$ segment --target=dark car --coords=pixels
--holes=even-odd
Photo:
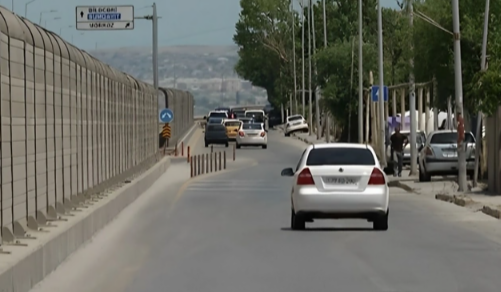
[[[209,118],[207,124],[222,124],[224,120],[224,118],[215,117],[213,118]]]
[[[229,140],[227,134],[226,127],[222,124],[208,124],[205,131],[205,147],[207,147],[211,144],[218,144],[225,145],[225,147],[229,147]]]

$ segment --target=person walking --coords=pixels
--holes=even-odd
[[[393,163],[394,172],[393,175],[401,177],[402,170],[403,166],[403,151],[407,145],[408,141],[407,137],[400,132],[400,128],[398,125],[395,129],[395,133],[390,137],[391,148]]]

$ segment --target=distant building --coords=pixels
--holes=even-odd
[[[244,90],[252,90],[252,83],[248,81],[242,81],[241,84],[241,88]]]

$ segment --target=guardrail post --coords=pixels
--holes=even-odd
[[[205,154],[206,160],[206,173],[209,173],[209,154],[207,153]]]
[[[223,170],[222,169],[222,155],[221,154],[223,153],[219,152],[219,171]]]
[[[233,144],[233,161],[237,160],[236,159],[236,144]]]
[[[213,170],[213,154],[211,151],[210,156],[210,171],[212,174]]]
[[[189,160],[190,166],[190,177],[194,177],[194,162],[193,160]]]
[[[176,158],[178,155],[178,151],[177,142],[175,145],[175,152],[174,150],[175,153]]]
[[[223,161],[224,165],[223,163],[223,169],[226,169],[226,152],[227,151],[223,152]]]
[[[205,156],[204,154],[200,155],[202,156],[201,159],[201,173],[204,174],[205,172]]]
[[[181,156],[184,156],[184,141],[182,141],[181,144]]]
[[[188,146],[187,149],[187,162],[189,163],[191,159],[190,158],[190,146]]]
[[[198,159],[197,167],[198,165],[197,170],[197,175],[198,175],[202,174],[200,172],[200,164],[201,162],[200,155],[197,155],[197,161]]]

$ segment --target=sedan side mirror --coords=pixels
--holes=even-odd
[[[207,116],[204,116],[203,119],[206,120],[207,118]]]
[[[292,168],[286,168],[281,171],[281,176],[294,176],[294,172]]]

